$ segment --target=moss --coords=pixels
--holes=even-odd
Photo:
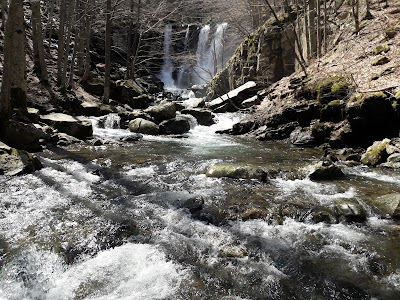
[[[373,62],[371,65],[373,66],[377,66],[385,64],[391,61],[390,60],[390,59],[385,56],[384,56],[382,57],[381,57]]]
[[[388,75],[394,73],[395,69],[394,67],[389,67],[391,68],[387,68],[382,71],[381,71],[379,75],[382,76]]]
[[[337,76],[333,76],[324,79],[318,84],[316,89],[317,91],[317,100],[321,102],[326,102],[346,97],[348,93],[349,88],[349,84],[344,77]]]
[[[395,94],[395,98],[396,100],[400,100],[400,90],[398,90]]]
[[[343,101],[341,100],[334,100],[330,102],[326,105],[329,107],[336,107],[342,105],[343,105]]]
[[[386,44],[387,45],[380,45],[376,46],[374,50],[373,49],[373,54],[376,55],[378,55],[384,52],[388,52],[390,50],[390,46]]]

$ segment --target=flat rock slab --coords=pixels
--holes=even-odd
[[[254,88],[256,87],[256,83],[253,81],[249,81],[241,86],[209,102],[207,106],[213,109],[220,107],[225,104],[231,102],[235,105],[238,106],[244,101],[255,95],[257,91]]]
[[[49,125],[62,132],[82,140],[92,136],[93,133],[92,122],[88,119],[82,116],[73,116],[65,114],[59,113],[52,113],[50,114],[41,116],[41,120],[45,123]]]

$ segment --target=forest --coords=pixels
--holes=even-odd
[[[224,300],[255,299],[397,299],[400,292],[400,32],[400,1],[394,0],[1,0],[0,57],[0,300],[157,299],[219,299]]]

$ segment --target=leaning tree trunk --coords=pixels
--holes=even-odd
[[[110,83],[111,61],[111,49],[112,45],[111,34],[112,34],[111,29],[112,24],[111,19],[111,0],[107,0],[106,5],[106,21],[105,42],[105,70],[104,89],[103,100],[104,104],[109,102],[110,92]]]
[[[39,76],[42,83],[47,84],[48,82],[48,74],[46,65],[44,47],[43,40],[42,25],[40,7],[40,0],[31,0],[32,18],[32,31],[33,39],[34,59],[35,71]]]
[[[25,50],[25,28],[24,21],[23,0],[11,0],[9,14],[7,22],[4,43],[4,52],[3,79],[1,92],[0,111],[1,120],[7,120],[11,115],[12,109],[17,109],[23,114],[27,114],[27,99],[26,95],[27,91],[26,63]]]

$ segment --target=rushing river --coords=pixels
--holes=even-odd
[[[48,150],[40,156],[45,168],[33,174],[11,178],[0,176],[0,299],[47,299],[56,300],[79,299],[383,299],[400,299],[400,224],[393,221],[378,218],[363,200],[367,198],[400,191],[400,173],[356,167],[344,167],[347,178],[338,181],[317,183],[306,178],[304,168],[320,159],[322,152],[316,149],[301,149],[282,143],[270,143],[214,134],[216,130],[229,128],[240,116],[225,114],[219,116],[219,123],[210,127],[195,126],[185,138],[145,136],[141,141],[123,144],[112,142],[103,146],[78,146]],[[365,222],[328,224],[288,218],[277,221],[272,218],[243,218],[246,212],[304,200],[324,204],[343,198],[357,199],[369,214]],[[204,175],[207,168],[218,162],[236,162],[265,167],[276,175],[267,183],[240,180],[208,178]],[[116,140],[130,133],[119,129],[96,129],[94,134],[104,139]]]

